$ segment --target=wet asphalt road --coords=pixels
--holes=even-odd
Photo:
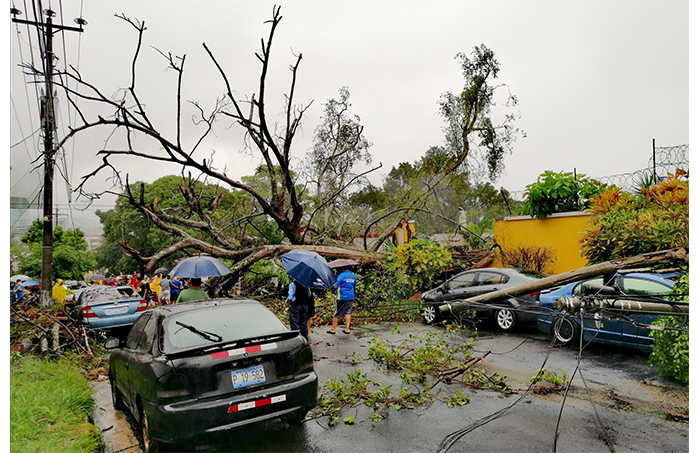
[[[579,369],[565,400],[562,393],[542,394],[526,393],[531,379],[540,368],[572,376],[577,367],[578,350],[568,347],[550,347],[548,339],[534,328],[510,334],[479,330],[473,355],[489,352],[483,363],[485,371],[505,376],[515,393],[509,396],[491,390],[471,389],[455,384],[446,387],[446,391],[461,391],[471,399],[467,405],[452,408],[437,400],[429,406],[398,411],[388,408],[381,413],[387,418],[374,424],[371,420],[372,409],[365,406],[346,408],[335,426],[328,426],[328,418],[308,419],[300,427],[287,427],[278,422],[243,431],[216,445],[200,445],[195,450],[208,451],[360,452],[435,452],[439,451],[526,452],[678,452],[689,451],[689,390],[658,375],[657,369],[648,367],[645,355],[629,351],[591,346],[584,351]],[[365,360],[372,337],[398,343],[413,335],[445,331],[442,326],[427,326],[419,322],[400,325],[396,334],[396,324],[356,326],[351,335],[327,335],[324,328],[318,328],[310,335],[320,384],[335,376],[343,379],[357,369],[384,386],[391,384],[395,390],[401,386],[400,378],[370,360]],[[138,439],[131,429],[133,418],[112,408],[108,380],[94,382],[95,408],[95,424],[102,429],[107,453],[139,452]],[[342,418],[355,416],[355,425],[343,424]]]

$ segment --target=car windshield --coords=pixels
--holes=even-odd
[[[227,342],[289,331],[284,324],[271,312],[260,304],[242,303],[208,307],[204,309],[185,312],[167,317],[163,323],[163,346],[165,353],[213,344],[212,338],[223,342]]]

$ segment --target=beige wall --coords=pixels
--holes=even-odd
[[[534,219],[528,216],[507,217],[497,220],[494,229],[494,240],[502,249],[507,250],[520,247],[545,247],[554,251],[557,260],[550,268],[550,273],[555,274],[566,272],[586,266],[587,262],[580,252],[579,237],[585,228],[591,214],[583,212],[571,212],[554,214],[544,219]],[[502,266],[500,258],[496,258],[491,266],[497,267]]]

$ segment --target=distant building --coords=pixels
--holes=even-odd
[[[24,235],[37,217],[37,212],[38,206],[31,204],[27,198],[21,197],[10,197],[10,233],[13,234]]]

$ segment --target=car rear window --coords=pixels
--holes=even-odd
[[[88,288],[81,291],[79,296],[81,301],[88,304],[92,302],[109,301],[113,301],[133,298],[133,294],[127,294],[114,287],[95,287],[93,288]]]
[[[200,310],[195,310],[173,315],[166,318],[163,323],[163,348],[166,353],[203,346],[249,338],[253,338],[288,331],[285,325],[270,311],[262,305],[247,303],[209,306]],[[193,327],[206,335],[213,335],[216,341],[211,341],[183,326],[177,322]]]

